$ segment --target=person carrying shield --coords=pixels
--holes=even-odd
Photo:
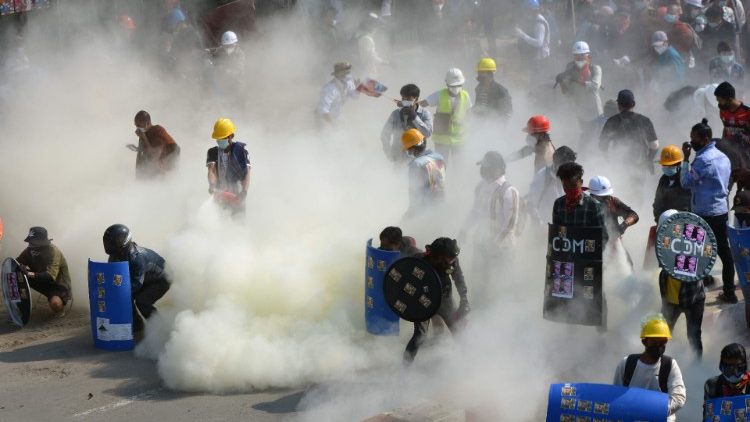
[[[748,370],[746,350],[742,344],[737,343],[733,343],[724,347],[721,352],[719,369],[720,367],[721,375],[715,376],[707,380],[704,385],[704,415],[706,412],[706,401],[717,398],[750,395],[750,374]],[[719,413],[715,411],[714,414]]]
[[[433,240],[431,245],[426,245],[426,252],[414,256],[427,262],[440,277],[442,288],[442,300],[436,315],[441,317],[450,331],[454,333],[462,321],[468,314],[470,310],[468,299],[468,289],[458,259],[460,250],[456,240],[444,237]],[[414,323],[414,333],[404,352],[404,361],[412,362],[425,339],[429,327],[430,319],[423,322]],[[460,298],[460,306],[456,309],[453,298],[453,287],[454,282]]]
[[[688,342],[699,360],[702,356],[702,323],[705,306],[705,285],[703,279],[692,282],[687,282],[671,276],[665,269],[661,269],[658,279],[662,304],[661,311],[670,329],[673,330],[679,316],[684,313],[687,329]],[[674,208],[661,214],[658,223],[662,224],[671,216],[678,213]]]
[[[165,272],[165,259],[152,250],[138,245],[132,240],[132,234],[127,226],[120,224],[114,224],[106,229],[103,236],[103,244],[105,252],[109,257],[108,262],[128,262],[130,275],[133,312],[133,332],[141,332],[144,328],[144,322],[139,313],[146,319],[150,318],[156,311],[154,303],[166,294],[170,287],[170,283]]]
[[[50,308],[57,316],[63,316],[66,304],[71,300],[71,279],[66,259],[60,250],[50,242],[54,239],[49,239],[46,227],[30,227],[27,237],[23,240],[29,244],[16,259],[20,266],[21,271],[26,275],[30,287],[47,297]]]
[[[557,176],[561,180],[565,194],[554,202],[552,213],[552,223],[558,225],[569,226],[606,227],[605,215],[602,203],[598,201],[583,191],[583,168],[580,164],[573,162],[561,164],[557,171]],[[607,230],[602,230],[603,244],[606,244],[609,238]]]
[[[232,211],[235,215],[244,213],[245,207],[245,201],[249,185],[251,170],[251,166],[246,148],[244,143],[234,141],[236,127],[229,118],[220,118],[215,122],[212,137],[218,145],[207,150],[206,163],[208,170],[209,193],[214,195],[218,202]]]
[[[383,229],[379,236],[380,243],[379,250],[397,251],[401,253],[400,257],[406,257],[413,256],[422,252],[418,247],[417,249],[415,239],[409,236],[403,236],[402,230],[398,227],[390,226]]]
[[[592,197],[602,203],[609,237],[617,241],[609,243],[615,247],[621,247],[625,252],[629,264],[632,269],[633,264],[632,259],[622,243],[621,238],[624,234],[627,228],[631,227],[639,221],[639,216],[635,211],[621,200],[613,195],[614,191],[608,178],[601,176],[594,176],[589,183],[589,192]]]
[[[632,354],[622,359],[616,369],[614,377],[614,385],[639,388],[662,392],[669,395],[668,414],[667,422],[676,422],[676,414],[684,405],[686,401],[686,390],[681,371],[675,359],[665,355],[666,345],[671,337],[670,330],[666,322],[660,315],[648,317],[641,325],[641,341],[645,349],[643,354]]]

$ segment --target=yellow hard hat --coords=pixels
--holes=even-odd
[[[235,133],[236,127],[230,119],[226,118],[220,118],[215,122],[212,135],[212,138],[216,140],[224,139]]]
[[[671,166],[680,163],[684,159],[682,151],[678,146],[674,145],[666,145],[662,150],[660,156],[659,164],[665,166]]]
[[[661,338],[672,339],[669,327],[667,323],[661,315],[655,316],[648,319],[643,323],[641,327],[641,339],[650,338]]]
[[[412,128],[404,132],[401,138],[402,145],[402,149],[406,150],[419,144],[424,140],[424,136],[418,129]]]
[[[496,62],[491,58],[484,58],[479,61],[476,68],[476,71],[491,71],[493,72],[497,70]]]

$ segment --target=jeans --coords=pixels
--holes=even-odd
[[[722,272],[723,290],[725,294],[731,296],[735,295],[735,286],[734,282],[735,272],[734,264],[728,240],[727,229],[728,214],[714,216],[701,216],[709,225],[715,235],[717,242],[718,255],[722,263]]]
[[[404,354],[404,359],[409,362],[413,361],[417,353],[419,348],[423,343],[425,339],[425,336],[429,328],[430,320],[418,323],[414,323],[414,333],[411,339],[407,345]],[[457,322],[456,313],[456,308],[452,296],[444,296],[442,298],[441,305],[437,313],[443,320],[450,331],[453,333]]]
[[[697,357],[701,358],[703,349],[701,337],[702,331],[701,327],[703,318],[705,301],[699,301],[687,307],[683,307],[679,305],[672,304],[663,299],[662,304],[662,312],[671,331],[674,327],[677,320],[683,312],[686,319],[688,340]]]

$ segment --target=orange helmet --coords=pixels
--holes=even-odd
[[[546,133],[550,131],[550,121],[546,116],[542,115],[535,115],[528,120],[527,125],[522,131],[526,132],[530,134],[535,134]]]

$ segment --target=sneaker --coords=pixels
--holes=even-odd
[[[729,294],[725,292],[721,292],[717,297],[717,301],[732,304],[736,304],[738,301],[737,295],[733,293]]]

